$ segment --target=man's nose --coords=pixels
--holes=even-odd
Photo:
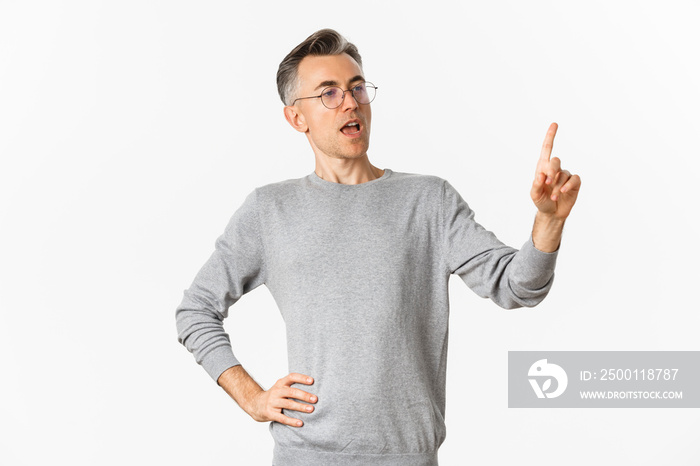
[[[356,109],[359,106],[351,90],[344,91],[341,107],[343,111]]]

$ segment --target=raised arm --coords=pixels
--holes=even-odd
[[[557,253],[546,253],[536,248],[529,237],[520,250],[505,245],[492,233],[476,222],[474,212],[451,185],[445,181],[443,198],[444,234],[444,255],[448,272],[456,274],[479,296],[490,299],[503,308],[531,307],[536,305],[544,299],[552,285]]]

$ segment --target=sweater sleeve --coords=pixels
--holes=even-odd
[[[552,285],[557,252],[545,253],[535,248],[531,238],[518,250],[507,246],[498,240],[493,233],[485,229],[474,220],[474,213],[454,188],[445,180],[443,194],[443,232],[445,261],[450,273],[457,274],[479,296],[490,299],[503,308],[509,309],[535,306],[545,298]]]
[[[240,364],[233,353],[228,334],[223,329],[223,319],[228,316],[228,309],[243,295],[265,282],[264,255],[256,204],[256,193],[254,190],[246,199],[243,205],[234,213],[221,236],[216,240],[214,251],[198,273],[190,287],[184,291],[184,298],[176,310],[176,323],[179,341],[193,354],[197,363],[201,364],[210,376],[216,381],[222,372],[231,367]]]

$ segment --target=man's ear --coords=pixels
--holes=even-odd
[[[297,107],[293,106],[284,106],[284,114],[286,119],[293,128],[298,131],[304,133],[308,131],[307,123],[306,125],[304,115],[299,112]]]

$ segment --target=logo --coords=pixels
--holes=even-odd
[[[561,395],[566,389],[568,382],[568,378],[566,373],[559,365],[548,363],[546,359],[541,359],[534,363],[528,371],[529,381],[538,398],[555,398]],[[552,380],[556,380],[556,387],[553,391],[549,391],[552,385]],[[538,378],[543,380],[541,387],[538,382]]]

